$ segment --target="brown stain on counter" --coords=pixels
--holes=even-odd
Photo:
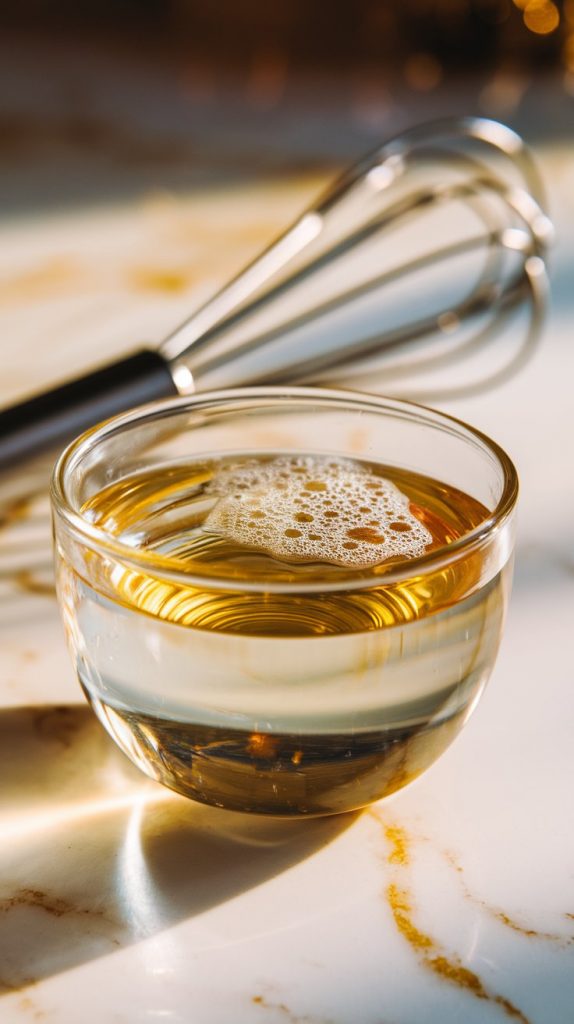
[[[23,978],[17,983],[10,982],[0,976],[0,998],[3,996],[15,996],[25,991],[27,994],[20,997],[17,1004],[18,1010],[31,1015],[34,1020],[38,1021],[45,1020],[47,1015],[45,1011],[34,1002],[29,993],[29,990],[38,984],[38,979],[30,977]]]
[[[14,274],[10,277],[0,281],[0,298],[3,303],[14,301],[33,301],[59,295],[63,290],[66,295],[85,281],[85,273],[77,263],[69,259],[63,257],[49,259],[34,267]]]
[[[33,1020],[45,1020],[47,1015],[46,1012],[36,1005],[29,996],[24,996],[19,1000],[18,1007],[22,1011],[33,1014]]]
[[[38,576],[38,573],[50,568],[52,563],[49,551],[48,542],[46,542],[46,551],[38,546],[38,560],[41,564],[35,569],[20,569],[16,566],[1,570],[2,583],[11,584],[22,592],[31,595],[51,598],[55,596],[55,586],[52,580],[47,581]],[[10,529],[20,524],[29,522],[34,518],[33,511],[34,503],[43,492],[36,489],[5,503],[0,504],[0,531],[9,534],[3,541],[7,543],[6,554],[14,553],[14,549],[9,547],[10,541]],[[16,544],[16,548],[23,546]]]
[[[186,291],[194,284],[197,276],[191,272],[177,268],[146,267],[135,268],[129,272],[129,283],[136,289],[141,291],[174,294]]]
[[[0,900],[0,914],[4,914],[18,907],[34,907],[39,908],[56,917],[60,917],[71,910],[70,905],[63,900],[57,897],[51,897],[43,891],[29,888],[23,888],[18,890],[14,895]]]
[[[13,581],[20,590],[30,595],[54,598],[57,594],[54,585],[35,578],[34,573],[29,570],[21,570],[13,573]]]
[[[24,520],[30,510],[35,494],[28,494],[9,502],[4,506],[0,508],[0,531]]]
[[[414,901],[405,881],[405,874],[411,860],[411,848],[413,841],[403,826],[388,822],[371,809],[369,813],[383,830],[387,845],[386,864],[395,870],[395,880],[390,882],[385,891],[385,899],[391,911],[394,923],[399,933],[415,952],[420,963],[434,974],[476,998],[500,1007],[508,1017],[526,1024],[531,1023],[520,1009],[504,996],[490,992],[478,974],[466,967],[457,955],[446,956],[440,943],[416,924],[414,917]],[[397,876],[401,878],[401,885],[396,882]]]
[[[35,1021],[41,1021],[45,1020],[47,1015],[45,1011],[36,1006],[35,1002],[31,999],[29,995],[24,995],[18,1002],[18,1010],[22,1010],[26,1013],[32,1014]]]
[[[118,922],[109,917],[102,911],[91,908],[81,907],[64,899],[50,894],[42,890],[24,887],[16,890],[13,895],[0,899],[0,915],[7,914],[15,909],[23,907],[40,909],[52,917],[61,918],[65,916],[94,919],[99,922],[114,928],[118,928]],[[111,938],[112,945],[120,945],[119,939]]]
[[[262,995],[254,995],[251,1000],[252,1004],[261,1008],[261,1009],[273,1011],[281,1015],[288,1024],[335,1024],[332,1020],[323,1017],[319,1018],[314,1016],[302,1015],[295,1014],[284,1002],[272,1002]]]

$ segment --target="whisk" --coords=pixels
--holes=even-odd
[[[390,395],[419,398],[475,391],[502,382],[527,360],[539,336],[547,302],[546,252],[552,235],[540,179],[530,153],[517,133],[495,121],[479,118],[457,118],[423,125],[396,136],[348,170],[269,247],[162,342],[158,349],[144,349],[83,377],[0,412],[0,465],[13,463],[64,442],[102,419],[141,403],[168,396],[253,383],[336,383],[350,387],[372,382],[376,376]],[[458,370],[464,361],[472,368],[467,380],[448,383],[453,366]],[[481,353],[479,374],[472,367]]]

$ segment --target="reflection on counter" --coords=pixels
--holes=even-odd
[[[117,750],[87,707],[78,706],[7,709],[0,714],[0,771],[3,781],[3,842],[0,860],[0,991],[6,993],[25,988],[44,978],[147,937],[215,906],[279,873],[325,846],[352,823],[353,815],[302,823],[266,821],[203,807],[169,793],[143,778]]]

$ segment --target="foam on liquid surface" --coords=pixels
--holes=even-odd
[[[205,529],[233,541],[262,551],[280,560],[295,561],[321,561],[352,568],[370,568],[392,557],[408,559],[423,555],[433,539],[432,534],[410,511],[408,498],[390,481],[376,475],[359,463],[349,459],[311,456],[280,456],[265,462],[254,459],[228,464],[218,469],[206,492],[218,498],[203,525]]]

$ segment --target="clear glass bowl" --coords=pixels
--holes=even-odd
[[[53,473],[52,492],[58,591],[70,651],[82,686],[97,716],[122,750],[149,776],[194,799],[232,809],[276,815],[321,815],[359,808],[404,786],[428,767],[459,732],[478,699],[496,658],[508,596],[514,539],[513,518],[518,489],[515,468],[501,449],[481,433],[443,414],[404,402],[347,392],[271,387],[225,391],[150,405],[115,418],[81,436],[62,454]],[[214,466],[221,458],[303,459],[311,453],[345,466],[350,458],[375,471],[381,466],[407,488],[434,480],[433,502],[457,512],[457,503],[470,502],[475,513],[470,526],[416,557],[365,567],[327,565],[318,561],[297,565],[221,545],[216,556],[191,557],[186,535],[202,534],[198,522],[215,500],[199,486],[197,467]]]

